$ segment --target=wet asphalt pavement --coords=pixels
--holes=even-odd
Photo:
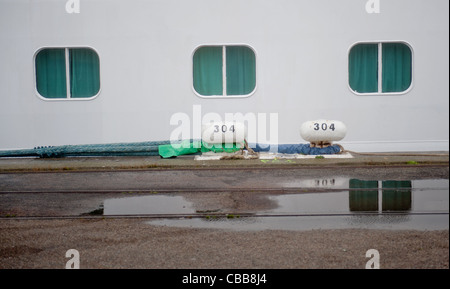
[[[4,173],[0,175],[0,193],[15,192],[56,192],[62,193],[77,192],[124,192],[128,191],[141,192],[164,192],[235,191],[279,191],[279,192],[302,189],[302,181],[341,178],[352,178],[368,180],[385,180],[448,179],[448,167],[442,166],[430,166],[390,166],[328,167],[298,167],[242,168],[238,167],[233,169],[216,167],[215,168],[171,169],[160,170],[156,169],[136,170],[128,171],[124,170],[114,171],[69,171]]]
[[[82,171],[11,172],[0,174],[0,216],[75,216],[88,213],[100,208],[107,198],[122,198],[127,196],[164,194],[179,195],[187,194],[191,198],[195,198],[198,211],[219,210],[223,212],[245,213],[270,208],[271,204],[263,196],[285,194],[325,193],[349,190],[349,180],[381,181],[385,180],[402,181],[448,179],[448,167],[437,165],[416,166],[372,166],[342,167],[259,167],[214,168],[178,169],[112,170]],[[176,210],[170,213],[177,214]],[[232,197],[232,205],[229,204]]]
[[[30,266],[23,263],[24,260],[34,260],[33,252],[24,251],[16,256],[8,236],[24,237],[28,230],[27,222],[33,222],[50,234],[60,231],[51,224],[73,218],[77,222],[95,221],[99,217],[108,219],[107,204],[122,208],[127,205],[116,201],[136,198],[135,208],[145,198],[153,200],[169,197],[174,201],[178,196],[184,203],[173,203],[172,208],[156,212],[148,211],[122,213],[127,221],[113,221],[120,235],[122,223],[126,222],[127,229],[134,223],[141,231],[143,222],[157,234],[185,228],[185,240],[193,239],[199,228],[211,233],[222,230],[237,240],[246,232],[252,232],[251,227],[241,226],[241,232],[228,232],[229,227],[221,227],[219,223],[209,222],[209,226],[197,227],[192,224],[200,222],[198,216],[209,219],[216,216],[226,219],[261,214],[298,214],[290,222],[297,223],[303,211],[279,211],[280,202],[290,203],[292,199],[276,199],[285,196],[319,195],[323,200],[344,192],[344,205],[346,211],[352,204],[349,194],[366,190],[350,187],[354,180],[361,182],[377,182],[378,197],[386,191],[381,185],[383,181],[406,182],[412,183],[412,189],[400,188],[409,195],[410,210],[414,211],[419,198],[428,187],[429,182],[415,188],[419,182],[442,180],[437,189],[448,200],[448,182],[449,176],[448,157],[409,156],[397,157],[362,157],[350,160],[278,160],[266,162],[248,161],[199,162],[188,158],[165,160],[154,158],[79,158],[55,160],[27,159],[0,159],[0,223],[5,233],[2,237],[3,246],[0,250],[0,268],[54,267],[52,260],[43,260]],[[151,264],[143,263],[138,266],[132,261],[112,265],[103,263],[93,257],[88,266],[93,268],[104,267],[113,268],[117,266],[128,268],[144,267],[177,268],[177,263],[155,262]],[[188,268],[211,264],[199,254],[193,267],[189,262],[179,267]],[[269,240],[272,230],[291,230],[275,224],[275,227],[259,227]],[[265,267],[284,268],[283,263],[263,263],[256,266],[245,263],[247,268]],[[289,267],[315,268],[326,267],[319,264],[289,263]],[[239,264],[227,259],[226,263],[217,262],[218,267],[240,268]],[[447,221],[444,227],[448,244],[448,205],[439,214],[443,214]],[[448,267],[448,259],[432,264],[434,259],[430,259],[429,266]],[[337,230],[333,238],[347,238],[349,231]],[[163,220],[183,217],[183,223],[170,224]],[[333,210],[333,205],[321,210],[321,215]],[[307,230],[322,229],[313,223]],[[443,236],[429,232],[440,242]],[[91,229],[102,231],[96,222]],[[333,268],[348,267],[343,262]],[[33,241],[25,238],[23,248],[28,248],[25,243]],[[387,267],[410,267],[391,264]],[[379,202],[379,215],[382,206],[380,198]],[[132,219],[139,215],[145,219]],[[448,253],[448,245],[442,249]],[[370,230],[370,225],[361,227]],[[167,250],[178,250],[168,246]],[[374,226],[377,230],[386,228]],[[333,225],[330,229],[340,229]],[[435,257],[435,249],[430,249]]]

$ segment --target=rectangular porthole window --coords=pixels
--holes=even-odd
[[[231,46],[202,46],[196,49],[193,56],[193,86],[195,91],[199,96],[206,97],[245,97],[250,95],[256,88],[256,58],[253,50],[247,46],[229,45]]]
[[[380,94],[403,93],[407,92],[410,88],[412,84],[412,52],[410,46],[402,42],[385,42],[381,43],[357,43],[350,49],[348,65],[349,75],[349,85],[352,91],[359,94]]]
[[[35,60],[36,90],[40,96],[46,99],[89,99],[94,97],[100,92],[100,77],[99,58],[97,53],[92,48],[44,48],[36,53]]]

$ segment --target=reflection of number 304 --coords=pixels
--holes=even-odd
[[[314,123],[314,130],[316,130],[316,131],[320,129],[320,128],[325,131],[329,128],[330,129],[333,131],[335,130],[335,126],[334,123],[330,123],[332,124],[328,127],[327,123],[323,123],[319,124],[320,123]]]
[[[228,127],[226,125],[222,125],[221,127],[218,125],[214,125],[215,129],[214,132],[217,132],[222,131],[224,133],[228,131]],[[231,125],[229,129],[229,131],[233,132],[234,134],[235,130],[234,125]]]

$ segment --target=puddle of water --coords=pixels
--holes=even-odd
[[[183,197],[179,196],[159,195],[151,195],[149,196],[141,196],[124,198],[108,199],[104,201],[104,215],[134,215],[153,214],[157,215],[172,214],[191,214],[195,213],[191,203],[186,201]]]
[[[449,229],[449,180],[403,181],[368,181],[348,179],[346,187],[343,181],[333,182],[340,187],[345,187],[349,190],[315,193],[276,195],[264,196],[272,203],[278,203],[278,208],[254,211],[255,216],[242,216],[233,218],[210,216],[199,216],[196,212],[194,203],[186,201],[183,196],[156,195],[104,200],[104,215],[127,215],[150,214],[156,215],[185,214],[193,216],[193,218],[162,218],[147,222],[153,225],[199,228],[208,228],[242,230],[301,230],[324,229],[365,228],[371,229],[420,230],[432,230]],[[315,180],[303,183],[304,185],[321,186],[330,184],[329,180],[322,182]]]
[[[325,193],[295,194],[289,195],[269,196],[268,198],[277,202],[279,206],[275,209],[266,212],[269,213],[299,213],[310,214],[331,213],[329,214],[342,213],[373,212],[383,213],[394,212],[427,213],[449,212],[449,194],[448,189],[412,190],[385,190],[361,191],[349,191]]]
[[[348,213],[349,209],[348,192],[344,191],[344,192],[311,193],[305,194],[293,194],[273,196],[269,196],[268,198],[278,203],[278,208],[263,212],[269,214],[293,214],[297,213],[306,214],[313,214],[328,213],[332,214],[339,213]]]

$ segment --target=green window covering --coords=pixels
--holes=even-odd
[[[87,48],[50,48],[39,51],[35,58],[36,74],[36,88],[40,95],[45,98],[55,99],[78,98],[87,98],[95,96],[100,91],[100,82],[99,59],[97,54],[94,50]],[[66,65],[68,65],[69,77],[67,77],[66,71]],[[68,92],[67,88],[69,88],[69,96]]]
[[[227,95],[243,95],[250,94],[254,89],[256,85],[256,61],[254,52],[249,47],[241,46],[231,46],[226,48],[226,71],[227,91]]]
[[[349,84],[352,90],[359,93],[393,93],[406,91],[410,86],[412,82],[412,52],[408,45],[401,43],[366,43],[353,46],[349,54]]]
[[[199,94],[207,96],[216,95],[223,95],[223,78],[222,67],[223,63],[222,48],[221,46],[210,46],[208,47],[200,47],[195,53],[193,59],[194,88]]]
[[[245,46],[205,46],[197,49],[193,57],[193,83],[195,91],[201,95],[208,96],[247,95],[251,93],[256,88],[256,60],[253,50]],[[225,76],[223,72],[225,67]]]
[[[99,92],[100,86],[99,61],[98,55],[91,49],[78,48],[74,49],[70,49],[70,79],[71,97],[76,98],[88,98],[94,96]]]
[[[378,44],[358,44],[353,47],[350,52],[349,57],[349,80],[350,86],[355,92],[362,93],[373,93],[378,91]]]
[[[35,60],[36,76],[36,88],[40,95],[46,98],[66,98],[67,93],[66,80],[65,50],[64,48],[63,48],[59,49],[44,49],[37,53]]]
[[[412,79],[412,54],[410,48],[406,45],[402,43],[384,43],[382,46],[382,92],[399,92],[407,90],[410,87]]]

